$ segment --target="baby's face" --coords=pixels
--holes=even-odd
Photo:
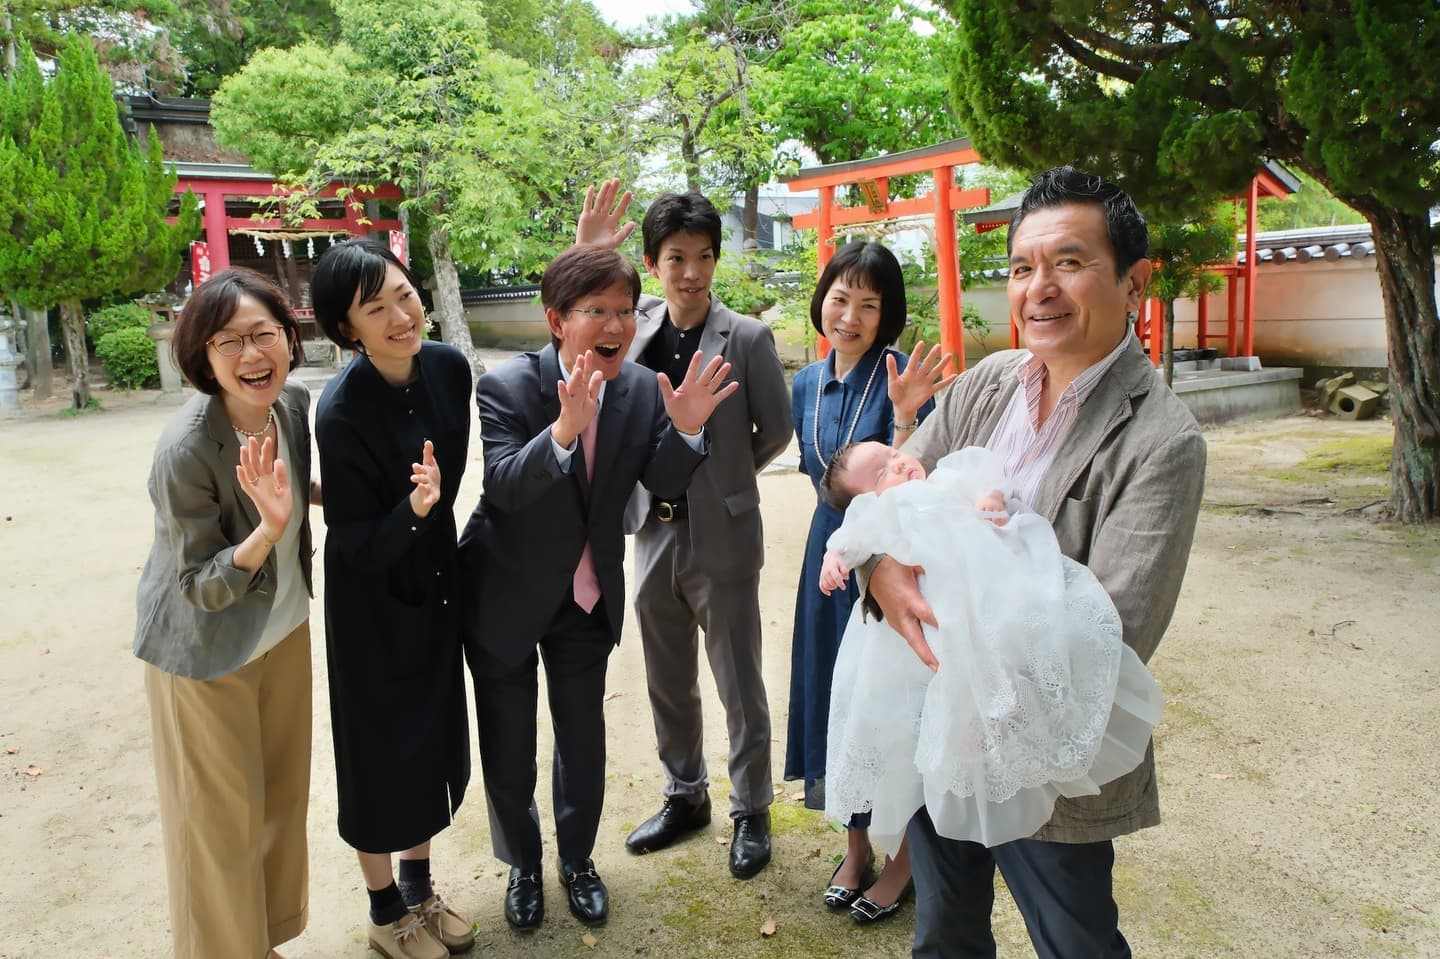
[[[918,460],[898,449],[894,449],[880,442],[865,442],[857,445],[850,455],[846,467],[846,472],[856,492],[880,492],[913,480],[924,479],[927,474]]]

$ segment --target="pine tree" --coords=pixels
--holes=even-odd
[[[153,134],[145,148],[137,148],[123,132],[109,77],[101,71],[89,41],[75,36],[61,49],[55,78],[43,83],[28,45],[22,44],[7,101],[6,121],[0,129],[0,185],[9,186],[14,206],[0,214],[0,287],[28,307],[40,309],[59,303],[76,409],[89,404],[83,300],[152,290],[172,280],[179,268],[181,250],[198,229],[198,202],[187,192],[176,225],[165,223],[176,175],[163,166],[159,141]]]

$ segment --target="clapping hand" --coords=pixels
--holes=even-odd
[[[617,248],[632,234],[636,227],[635,222],[621,223],[633,195],[627,189],[616,203],[616,197],[620,184],[619,179],[610,179],[601,183],[598,193],[594,185],[588,186],[581,213],[578,219],[575,240],[576,244],[589,244],[611,249]]]
[[[259,514],[261,535],[271,544],[278,541],[290,519],[293,507],[293,495],[285,463],[275,457],[275,440],[268,437],[262,442],[257,438],[252,437],[240,447],[236,476],[242,489],[255,505]]]
[[[409,495],[411,509],[417,518],[425,518],[433,506],[439,501],[441,494],[441,474],[435,459],[433,443],[429,440],[424,440],[421,462],[412,463],[411,482],[416,485]]]
[[[924,341],[918,341],[911,353],[906,369],[901,374],[893,353],[886,353],[888,380],[888,394],[894,410],[896,423],[913,423],[919,409],[937,393],[955,381],[959,374],[947,373],[954,359],[951,353],[942,354],[940,345],[933,346],[923,358]]]
[[[588,350],[577,358],[568,381],[562,380],[557,381],[557,392],[561,408],[559,416],[551,428],[551,437],[561,448],[570,449],[577,438],[597,415],[600,390],[604,380],[602,370],[590,368],[594,362],[593,352]]]
[[[718,405],[740,387],[738,382],[724,382],[732,366],[720,356],[715,356],[701,369],[703,357],[698,350],[692,357],[683,380],[678,388],[673,388],[668,375],[662,372],[657,375],[665,409],[676,430],[687,435],[698,433]]]

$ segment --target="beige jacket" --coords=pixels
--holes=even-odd
[[[1052,523],[1063,553],[1090,568],[1108,592],[1122,618],[1124,641],[1148,662],[1171,620],[1187,564],[1203,492],[1206,446],[1194,417],[1159,377],[1134,337],[1086,400],[1041,485],[1032,508]],[[1007,350],[985,358],[948,390],[905,448],[930,470],[943,455],[962,447],[986,444],[1017,386],[1016,369],[1024,353]],[[1159,807],[1152,748],[1136,770],[1103,787],[1099,796],[1058,800],[1053,816],[1034,838],[1062,842],[1098,842],[1159,823]]]

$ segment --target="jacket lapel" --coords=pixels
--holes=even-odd
[[[707,363],[712,357],[724,354],[731,331],[731,322],[726,307],[712,294],[710,311],[698,347]]]
[[[239,440],[225,411],[221,397],[216,395],[210,397],[206,411],[207,430],[210,436],[218,445],[218,460],[221,474],[219,480],[222,487],[227,489],[239,508],[246,516],[253,527],[259,527],[260,517],[252,500],[241,488],[235,471],[239,463]]]
[[[595,466],[596,480],[594,490],[587,488],[587,495],[593,502],[599,489],[604,488],[611,478],[611,467],[615,464],[627,426],[630,420],[632,400],[631,390],[635,380],[630,370],[622,369],[621,373],[605,385],[597,432],[597,445]]]

